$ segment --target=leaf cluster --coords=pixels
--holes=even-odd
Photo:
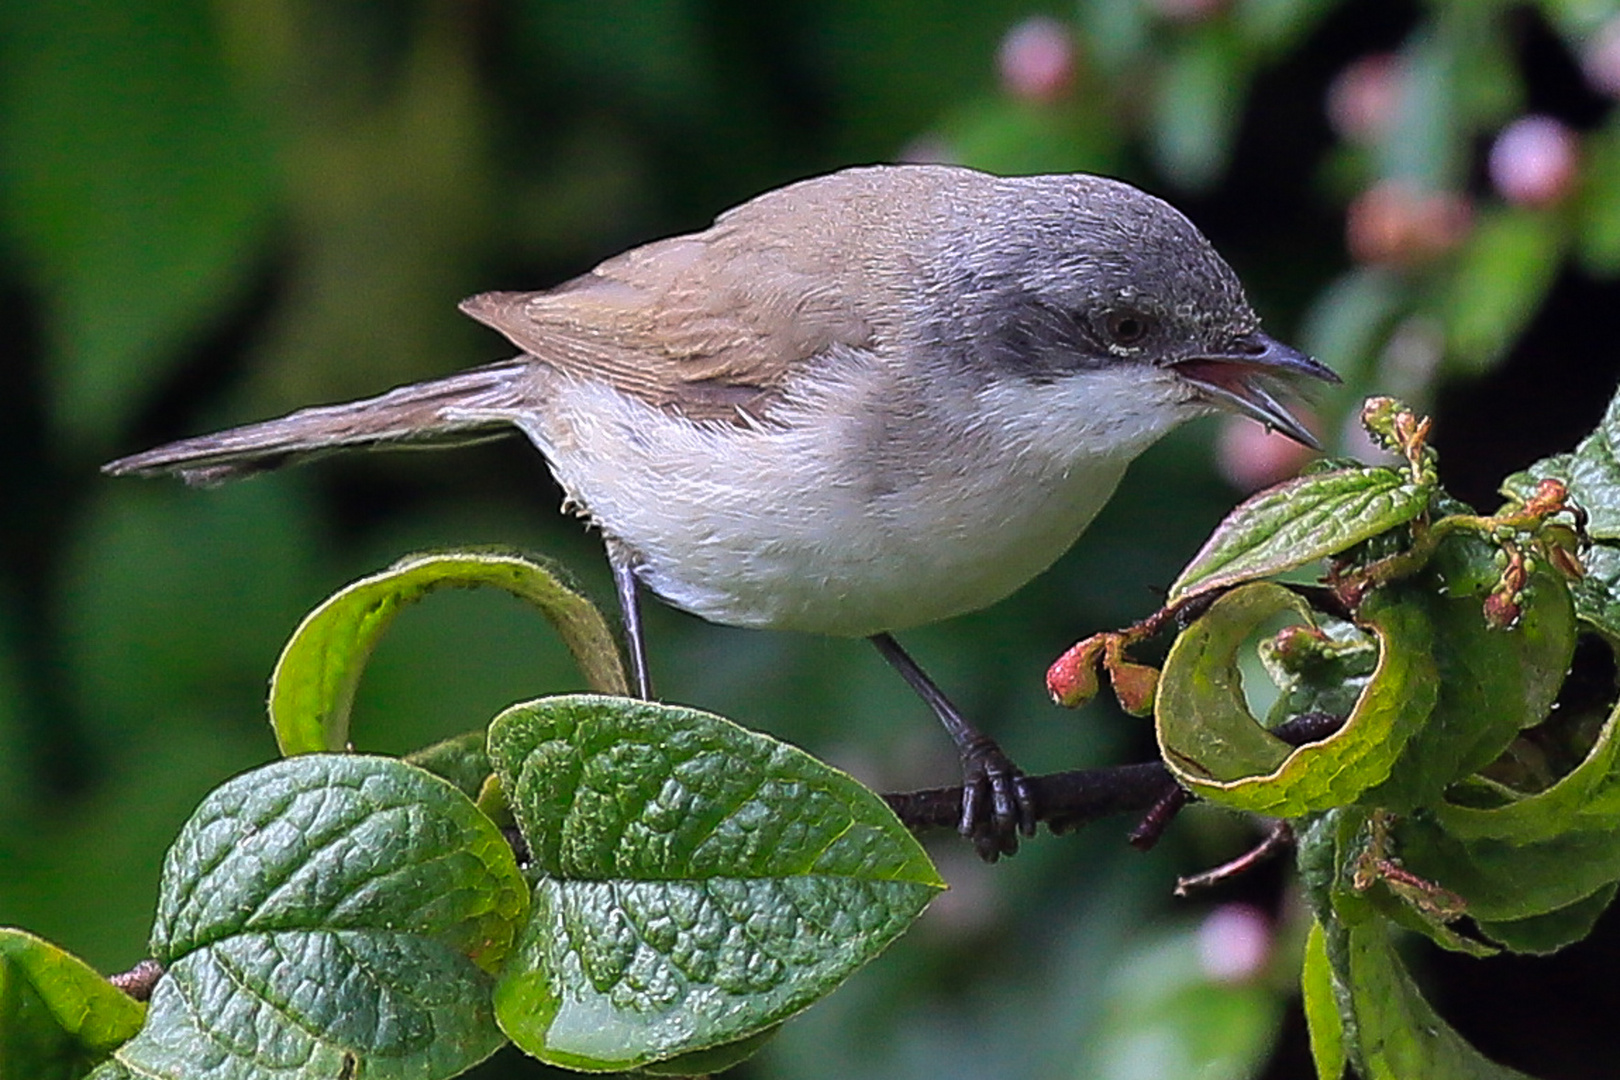
[[[1301,875],[1314,917],[1303,982],[1318,1074],[1337,1079],[1348,1063],[1364,1078],[1520,1076],[1481,1057],[1426,1005],[1390,941],[1397,927],[1425,935],[1444,948],[1475,954],[1551,952],[1583,938],[1614,896],[1620,876],[1620,773],[1614,752],[1620,708],[1559,701],[1580,634],[1615,646],[1620,492],[1618,397],[1598,429],[1574,451],[1539,463],[1503,483],[1508,502],[1494,515],[1480,516],[1445,493],[1425,421],[1389,398],[1370,401],[1362,416],[1370,433],[1403,460],[1387,466],[1334,461],[1251,498],[1231,513],[1172,587],[1170,609],[1198,612],[1170,647],[1152,704],[1163,762],[1188,791],[1215,804],[1290,821],[1297,838]],[[1336,721],[1329,735],[1297,747],[1277,735],[1278,727],[1307,715]],[[1072,668],[1085,642],[1053,672],[1060,690],[1086,682]],[[1324,570],[1321,586],[1301,583],[1302,569]],[[1266,682],[1269,706],[1257,708],[1256,680]],[[1114,636],[1129,645],[1142,635],[1134,629]]]
[[[441,586],[496,585],[530,601],[553,622],[594,684],[621,693],[625,680],[615,644],[597,610],[534,560],[498,552],[458,552],[411,557],[336,594],[304,620],[284,651],[270,693],[271,721],[287,758],[231,779],[203,799],[166,856],[150,945],[154,976],[135,999],[59,949],[20,931],[0,931],[0,1075],[60,1078],[360,1078],[423,1080],[460,1074],[510,1041],[538,1059],[579,1070],[706,1074],[752,1054],[782,1020],[826,994],[895,938],[943,886],[930,861],[880,797],[801,751],[707,713],[593,693],[514,704],[488,726],[401,759],[343,752],[355,682],[376,639],[402,606]]]

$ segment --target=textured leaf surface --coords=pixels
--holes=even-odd
[[[1370,810],[1345,807],[1309,819],[1297,833],[1300,877],[1316,919],[1306,956],[1306,1004],[1319,1076],[1339,1076],[1333,1065],[1347,1058],[1359,1080],[1530,1080],[1522,1074],[1498,1065],[1480,1055],[1426,1003],[1389,940],[1393,929],[1384,911],[1354,881],[1365,851]],[[1337,1024],[1325,1014],[1324,980],[1337,1007]]]
[[[318,1080],[349,1076],[394,1080],[436,1080],[457,1075],[494,1052],[504,1042],[492,1019],[492,978],[463,955],[439,941],[400,932],[307,930],[239,934],[185,954],[158,983],[142,1033],[118,1051],[117,1060],[137,1076],[178,1080]]]
[[[1620,393],[1611,401],[1599,426],[1578,445],[1574,453],[1555,455],[1505,479],[1502,492],[1521,501],[1530,497],[1540,480],[1551,478],[1566,483],[1571,500],[1588,514],[1587,531],[1597,542],[1581,555],[1588,572],[1585,578],[1571,586],[1578,616],[1614,642],[1620,642],[1620,542],[1620,479]]]
[[[1620,547],[1612,543],[1598,542],[1582,553],[1581,558],[1587,571],[1586,576],[1571,586],[1577,616],[1606,637],[1613,643],[1620,643]]]
[[[427,771],[449,782],[469,798],[476,801],[491,772],[487,751],[487,732],[481,728],[425,747],[406,756],[403,760]]]
[[[490,729],[490,755],[540,871],[530,921],[496,991],[497,1014],[508,1035],[529,1053],[553,1063],[586,1070],[621,1070],[736,1041],[779,1021],[827,993],[907,927],[943,884],[922,850],[876,794],[792,747],[698,711],[629,700],[580,695],[523,704],[500,715]]]
[[[1435,1012],[1422,996],[1390,942],[1387,925],[1378,919],[1344,928],[1328,928],[1324,938],[1345,1028],[1356,1035],[1349,1043],[1350,1059],[1362,1080],[1531,1080],[1527,1075],[1487,1060]]]
[[[139,1030],[146,1009],[82,961],[49,942],[16,928],[0,928],[0,1077],[27,1077],[33,1080],[77,1080]]]
[[[385,571],[353,583],[329,598],[305,618],[283,651],[271,680],[269,717],[284,755],[347,749],[350,712],[362,670],[375,645],[401,608],[442,587],[498,586],[535,605],[559,631],[592,688],[608,693],[626,693],[627,684],[615,640],[600,614],[586,598],[565,586],[542,564],[513,554],[471,551],[408,556]]]
[[[1324,934],[1321,924],[1313,920],[1306,943],[1301,979],[1303,1011],[1306,1019],[1312,1055],[1318,1080],[1342,1080],[1347,1061],[1343,1023],[1339,1015],[1334,989],[1332,968],[1327,954]]]
[[[1261,727],[1247,709],[1238,664],[1238,650],[1261,625],[1284,613],[1304,614],[1303,602],[1281,586],[1259,582],[1233,591],[1216,602],[1205,615],[1180,635],[1165,662],[1156,709],[1156,726],[1162,757],[1179,780],[1199,796],[1239,809],[1291,818],[1349,803],[1387,777],[1403,747],[1434,707],[1438,682],[1431,657],[1431,629],[1421,613],[1404,604],[1367,601],[1363,618],[1380,643],[1379,662],[1343,726],[1328,738],[1294,749]]]
[[[1385,468],[1367,467],[1329,471],[1300,477],[1254,495],[1230,512],[1170,589],[1171,603],[1197,592],[1273,575],[1346,550],[1350,546],[1416,518],[1428,505],[1430,488],[1413,484],[1407,476]]]
[[[1528,498],[1540,480],[1547,478],[1559,479],[1568,484],[1570,497],[1588,513],[1588,533],[1600,540],[1620,540],[1620,393],[1610,402],[1598,427],[1580,442],[1573,453],[1555,455],[1507,478],[1502,485],[1503,493],[1522,499]]]
[[[151,951],[168,969],[153,993],[147,1024],[116,1056],[134,1074],[183,1080],[274,1076],[294,1080],[351,1076],[392,1079],[451,1077],[494,1051],[502,1042],[490,1005],[494,978],[526,908],[527,887],[499,830],[448,783],[395,759],[315,754],[278,762],[230,781],[205,798],[166,858]]]
[[[1447,573],[1427,574],[1415,582],[1386,587],[1388,603],[1408,606],[1432,626],[1432,654],[1440,690],[1433,711],[1414,733],[1387,780],[1369,799],[1391,810],[1404,811],[1437,804],[1448,785],[1481,769],[1500,755],[1521,731],[1546,719],[1571,664],[1577,632],[1570,592],[1559,575],[1539,569],[1526,590],[1522,616],[1511,629],[1491,629],[1483,619],[1481,605],[1495,571],[1490,567],[1490,549],[1468,537],[1449,538],[1444,547],[1465,547],[1475,552],[1469,560],[1435,560],[1436,564],[1451,562]],[[1469,580],[1482,583],[1470,589]]]

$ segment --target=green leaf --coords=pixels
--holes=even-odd
[[[1587,531],[1597,542],[1581,554],[1589,574],[1572,586],[1578,616],[1613,642],[1620,642],[1620,544],[1602,542],[1620,540],[1620,393],[1610,401],[1600,424],[1570,453],[1551,456],[1504,480],[1501,493],[1520,502],[1529,499],[1542,479],[1555,479],[1567,484],[1570,499],[1588,515]]]
[[[1221,981],[1210,978],[1203,960],[1199,928],[1191,927],[1140,936],[1119,963],[1101,994],[1107,1005],[1089,1041],[1086,1064],[1070,1074],[1104,1080],[1129,1080],[1140,1077],[1199,1077],[1208,1080],[1235,1080],[1255,1076],[1271,1053],[1281,1022],[1282,998],[1259,980]]]
[[[1529,845],[1551,840],[1570,832],[1599,831],[1620,826],[1620,707],[1611,712],[1597,739],[1581,763],[1547,789],[1518,798],[1504,805],[1484,808],[1442,802],[1432,809],[1439,827],[1460,841],[1499,840],[1515,845]]]
[[[0,1077],[26,1077],[30,1080],[78,1080],[140,1029],[145,1008],[79,959],[48,942],[19,929],[0,926]]]
[[[1313,918],[1306,944],[1301,977],[1303,1008],[1308,1030],[1311,1050],[1318,1080],[1342,1080],[1347,1061],[1344,1025],[1339,1015],[1333,987],[1332,971],[1327,953],[1322,925]]]
[[[1379,663],[1343,726],[1331,736],[1295,749],[1260,726],[1247,709],[1237,657],[1240,647],[1262,624],[1287,612],[1308,619],[1308,611],[1296,595],[1276,584],[1254,583],[1226,594],[1178,637],[1166,660],[1156,700],[1156,728],[1162,757],[1175,776],[1195,794],[1233,808],[1291,818],[1352,802],[1388,775],[1403,747],[1434,707],[1438,682],[1431,657],[1431,628],[1420,612],[1408,605],[1380,601],[1376,592],[1362,605],[1363,621],[1379,640]]]
[[[328,599],[304,619],[282,653],[272,677],[269,704],[271,722],[284,755],[343,750],[348,746],[350,713],[361,672],[375,644],[402,607],[441,587],[499,587],[535,605],[560,633],[592,688],[608,693],[626,693],[627,685],[616,643],[601,615],[587,599],[562,584],[552,572],[533,560],[503,552],[455,551],[409,556],[380,573],[351,584]]]
[[[1543,915],[1510,921],[1477,921],[1478,928],[1486,936],[1511,951],[1536,955],[1546,955],[1585,938],[1613,900],[1618,886],[1612,883],[1574,903]]]
[[[1417,518],[1429,504],[1430,488],[1412,483],[1408,476],[1386,468],[1366,467],[1321,473],[1296,478],[1250,497],[1229,513],[1172,586],[1169,598],[1172,603],[1195,593],[1273,575],[1343,551],[1356,544]]]
[[[521,1048],[547,1062],[590,1071],[622,1070],[737,1041],[783,1020],[826,994],[887,945],[920,913],[942,883],[922,849],[874,793],[796,749],[694,709],[579,694],[517,705],[494,720],[489,752],[540,872],[529,922],[495,992],[501,1026]]]
[[[1571,586],[1577,617],[1604,636],[1612,643],[1620,643],[1620,545],[1598,542],[1580,554],[1587,572],[1585,576]]]
[[[1499,209],[1483,213],[1457,262],[1458,268],[1445,299],[1444,312],[1452,354],[1469,370],[1483,370],[1491,365],[1514,344],[1528,319],[1538,309],[1561,264],[1565,231],[1556,217],[1548,213],[1521,209]]]
[[[146,404],[142,389],[159,385],[200,329],[234,303],[259,259],[274,197],[273,149],[264,120],[243,100],[214,31],[214,9],[202,0],[42,0],[6,6],[0,20],[0,141],[6,148],[6,168],[0,172],[0,216],[33,268],[45,305],[54,413],[64,434],[91,444],[118,429]]]
[[[1262,666],[1281,692],[1266,715],[1268,729],[1302,714],[1316,712],[1348,717],[1377,666],[1378,646],[1376,639],[1350,624],[1313,611],[1312,618],[1321,640],[1293,638],[1284,649],[1274,637],[1260,640],[1259,650]]]
[[[241,933],[189,953],[172,965],[154,989],[145,1028],[117,1052],[117,1061],[145,1080],[323,1080],[351,1076],[377,1080],[437,1080],[458,1075],[498,1050],[504,1041],[493,1021],[490,999],[493,979],[464,956],[438,940],[374,928],[360,931],[309,930]]]
[[[1588,513],[1587,530],[1592,537],[1602,540],[1620,540],[1620,393],[1610,401],[1600,424],[1579,443],[1573,453],[1552,456],[1504,480],[1503,493],[1522,500],[1528,498],[1542,478],[1563,480],[1568,486],[1570,498]]]
[[[1233,781],[1276,769],[1289,756],[1291,746],[1259,725],[1249,713],[1237,654],[1249,637],[1267,621],[1286,613],[1307,621],[1310,611],[1300,598],[1282,586],[1259,582],[1224,595],[1204,615],[1177,637],[1161,674],[1155,700],[1156,724],[1162,757],[1186,782]]]
[[[395,759],[314,754],[277,762],[230,781],[210,794],[183,828],[165,862],[151,949],[167,969],[154,990],[145,1027],[117,1052],[117,1060],[142,1077],[235,1080],[273,1075],[291,1080],[360,1076],[373,1080],[425,1080],[456,1075],[495,1051],[502,1041],[491,1012],[494,978],[525,910],[527,889],[509,847],[493,824],[446,782]]]
[[[1527,587],[1520,621],[1510,629],[1492,629],[1484,622],[1481,605],[1497,573],[1491,560],[1495,549],[1472,536],[1452,536],[1444,540],[1428,572],[1413,581],[1385,587],[1381,602],[1411,606],[1433,627],[1433,659],[1439,679],[1439,694],[1433,711],[1407,744],[1387,781],[1368,797],[1379,805],[1401,812],[1438,803],[1444,788],[1495,760],[1524,729],[1541,723],[1551,710],[1574,654],[1576,629],[1570,593],[1559,574],[1538,568]]]
[[[1390,942],[1387,924],[1378,919],[1346,927],[1333,922],[1324,927],[1324,951],[1330,962],[1333,986],[1346,1032],[1354,1033],[1348,1043],[1349,1057],[1360,1080],[1531,1080],[1526,1074],[1495,1064],[1481,1055],[1432,1010],[1405,969]]]
[[[525,885],[508,844],[493,825],[447,782],[395,759],[360,755],[317,755],[306,759],[276,762],[225,783],[207,797],[181,831],[166,857],[151,945],[155,959],[167,964],[197,949],[242,932],[313,929],[358,930],[387,927],[440,939],[492,973],[498,969],[525,908]]]
[[[1548,477],[1559,479],[1567,484],[1570,478],[1570,472],[1574,453],[1563,453],[1550,456],[1524,470],[1509,475],[1500,486],[1500,492],[1504,495],[1522,502],[1530,498],[1541,479]],[[1615,404],[1611,400],[1610,409],[1611,413]]]
[[[1406,869],[1463,897],[1469,915],[1484,922],[1509,922],[1542,916],[1570,907],[1620,878],[1620,829],[1570,831],[1543,841],[1522,845],[1489,838],[1461,840],[1445,832],[1431,817],[1414,815],[1400,820],[1394,830],[1400,856]]]
[[[477,800],[492,772],[487,752],[487,732],[481,728],[428,746],[406,756],[403,761],[427,771],[449,782],[470,799]]]

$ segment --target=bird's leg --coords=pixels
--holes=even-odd
[[[633,555],[621,545],[610,541],[606,545],[608,558],[613,574],[628,650],[634,689],[637,697],[651,701],[652,695],[641,620],[639,583],[635,571],[635,560]]]
[[[1001,855],[1016,852],[1019,832],[1033,837],[1037,820],[1033,793],[1023,773],[990,737],[979,731],[958,710],[887,631],[870,637],[879,652],[933,711],[956,744],[961,760],[964,779],[959,833],[973,842],[982,859],[993,862]]]

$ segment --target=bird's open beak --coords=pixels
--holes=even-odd
[[[1320,442],[1289,410],[1274,397],[1269,386],[1306,376],[1333,383],[1342,381],[1333,371],[1302,353],[1260,332],[1255,332],[1229,353],[1207,355],[1175,363],[1172,368],[1184,379],[1216,404],[1251,417],[1312,449],[1322,450]]]

